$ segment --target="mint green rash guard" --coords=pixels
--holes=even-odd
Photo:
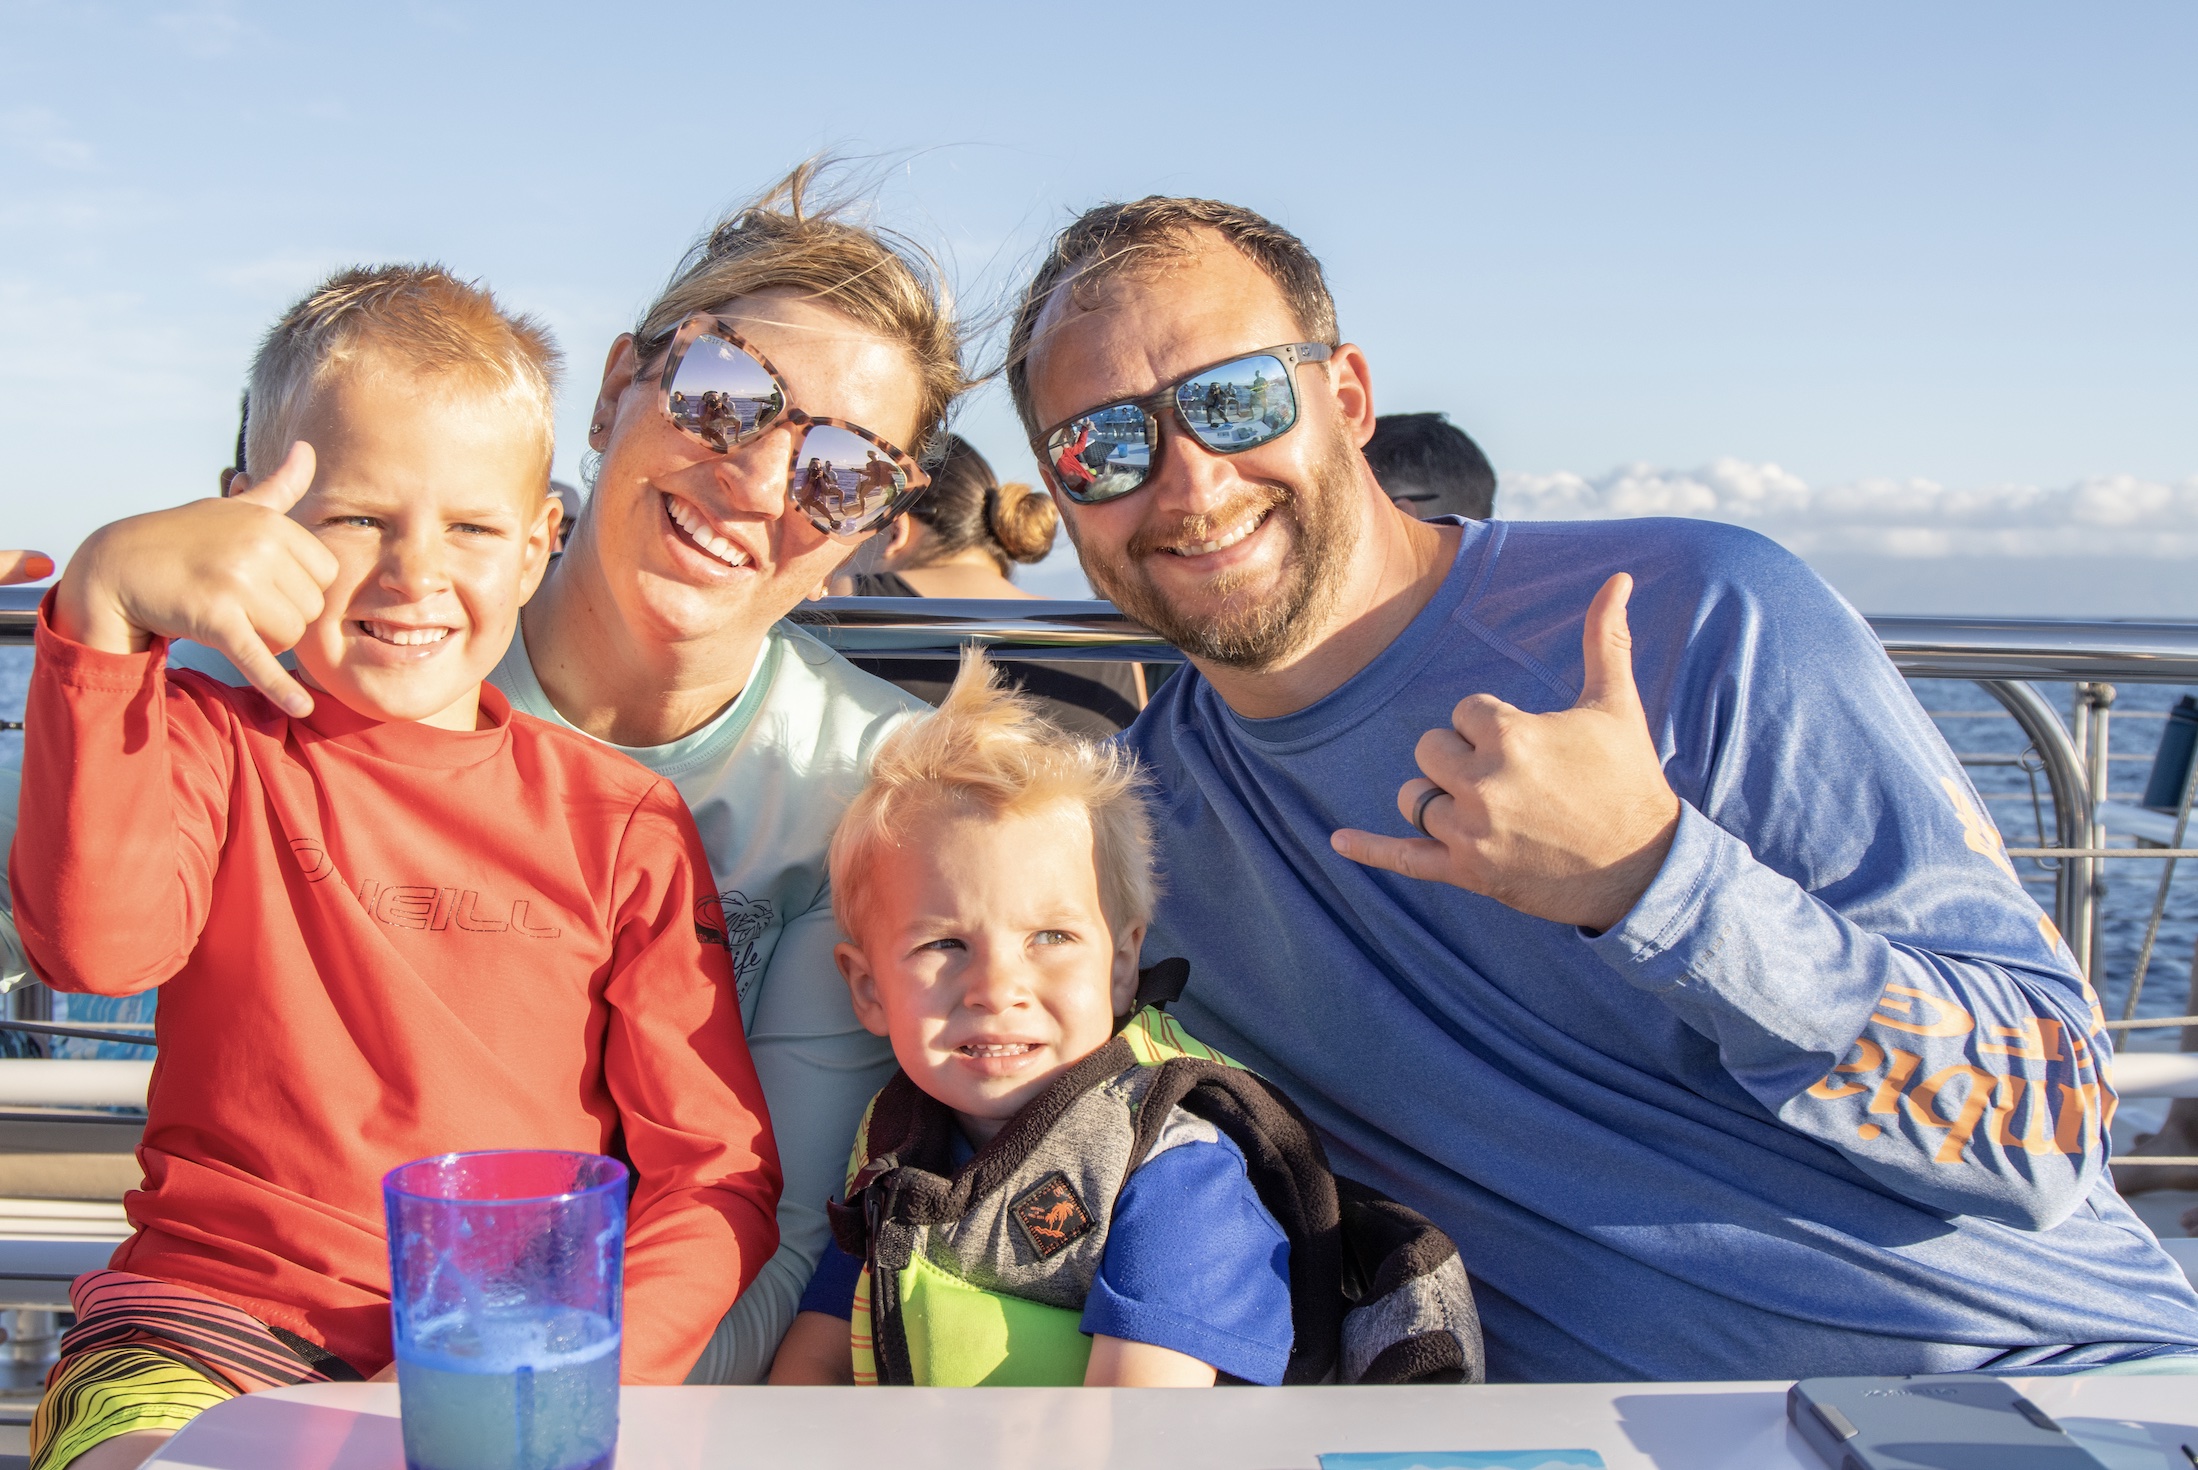
[[[840,935],[833,916],[826,857],[839,818],[861,787],[879,742],[923,703],[854,666],[807,633],[783,621],[769,630],[743,692],[714,720],[679,740],[654,747],[611,746],[672,782],[691,809],[712,867],[734,962],[742,1020],[771,1116],[785,1179],[778,1215],[780,1248],[728,1313],[688,1379],[695,1384],[761,1382],[830,1236],[824,1204],[839,1194],[861,1112],[895,1067],[889,1042],[862,1029],[831,953]],[[517,710],[570,728],[539,686],[520,633],[490,678]]]
[[[2099,1122],[2110,1042],[2072,957],[2020,884],[1965,774],[1863,620],[1804,565],[1760,535],[1711,522],[1643,521],[1467,524],[1447,581],[1391,646],[1322,701],[1278,719],[1239,718],[1193,669],[1172,678],[1123,738],[1154,777],[1163,892],[1142,958],[1188,958],[1189,986],[1172,1009],[1193,1033],[1272,1079],[1318,1124],[1336,1167],[1428,1215],[1453,1238],[1474,1281],[1493,1379],[1765,1379],[1828,1374],[2198,1368],[2198,1296],[2111,1184]],[[1633,660],[1651,734],[1683,812],[1663,868],[1624,920],[1600,936],[1528,916],[1468,891],[1351,864],[1329,845],[1341,826],[1407,835],[1395,802],[1420,737],[1467,695],[1487,691],[1530,713],[1568,709],[1580,694],[1582,617],[1602,581],[1631,571]]]

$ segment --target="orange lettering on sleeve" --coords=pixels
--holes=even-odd
[[[1905,985],[1890,984],[1878,1004],[1878,1012],[1869,1017],[1872,1022],[1897,1030],[1928,1037],[1964,1035],[1973,1030],[1976,1023],[1970,1013],[1954,1002]],[[1894,996],[1911,997],[1926,1008],[1923,1021],[1913,1021],[1883,1014],[1887,1009],[1905,1014],[1915,1011],[1915,1006]]]
[[[1859,1094],[1867,1089],[1860,1083],[1841,1085],[1834,1082],[1834,1074],[1856,1074],[1875,1070],[1885,1062],[1885,1050],[1867,1038],[1857,1038],[1856,1045],[1862,1054],[1856,1058],[1835,1066],[1833,1072],[1807,1090],[1807,1095],[1823,1100],[1834,1100]]]
[[[1917,1087],[1907,1100],[1914,1118],[1926,1126],[1951,1130],[1947,1139],[1935,1156],[1935,1162],[1943,1164],[1957,1162],[2004,1078],[1958,1062],[1934,1074]],[[1950,1116],[1942,1114],[1937,1103],[1949,1083],[1965,1078],[1970,1082],[1957,1112]]]
[[[1980,1041],[1978,1052],[2045,1061],[2046,1055],[2040,1024],[2034,1017],[2012,1027],[1995,1025],[1988,1028],[1990,1033],[2007,1039],[2011,1044],[1989,1040]]]
[[[2054,1142],[2058,1151],[2064,1155],[2080,1156],[2088,1152],[2098,1136],[2099,1100],[2100,1089],[2097,1083],[2086,1083],[2073,1087],[2062,1084],[2059,1088],[2062,1101],[2058,1116]]]
[[[1895,1049],[1890,1050],[1892,1061],[1886,1076],[1882,1079],[1866,1110],[1870,1114],[1892,1114],[1897,1112],[1897,1105],[1901,1091],[1920,1065],[1920,1056]]]
[[[1995,1143],[2005,1147],[2020,1147],[2024,1153],[2031,1155],[2053,1154],[2059,1151],[2054,1139],[2048,1135],[2046,1126],[2049,1120],[2048,1093],[2044,1085],[2031,1090],[2025,1078],[2018,1075],[2002,1079],[2008,1091],[2005,1101],[1995,1107],[1997,1122],[1990,1136]],[[2032,1101],[2020,1137],[2013,1130],[2014,1114],[2021,1106],[2027,1091]]]

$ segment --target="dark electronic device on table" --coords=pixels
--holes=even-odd
[[[1796,1383],[1787,1395],[1788,1418],[1829,1470],[2069,1470],[2106,1470],[2102,1463],[2003,1378],[1969,1374],[1806,1379]]]

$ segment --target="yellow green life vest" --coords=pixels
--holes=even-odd
[[[857,1135],[844,1201],[830,1207],[839,1244],[864,1262],[850,1328],[857,1383],[938,1386],[1081,1384],[1091,1346],[1079,1325],[1121,1186],[1142,1162],[1176,1141],[1226,1134],[1243,1152],[1254,1188],[1289,1240],[1294,1343],[1284,1382],[1482,1381],[1482,1345],[1471,1290],[1453,1244],[1426,1219],[1369,1189],[1333,1176],[1311,1126],[1277,1089],[1196,1040],[1156,1006],[1137,1011],[1108,1044],[1059,1077],[959,1169],[951,1164],[958,1125],[951,1112],[899,1073],[871,1102]]]

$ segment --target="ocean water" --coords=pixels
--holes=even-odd
[[[2051,846],[2053,807],[2042,777],[2029,767],[2004,763],[2020,757],[2027,743],[2019,728],[1982,689],[1962,681],[1918,680],[1913,687],[1955,751],[1995,763],[1971,765],[1970,773],[2010,846]],[[2119,1017],[2158,888],[2160,864],[2117,859],[2106,864],[2108,889],[2102,908],[2103,962],[2097,984],[2109,1015]],[[2148,1017],[2198,1013],[2192,990],[2193,949],[2198,943],[2198,862],[2178,863],[2137,1014]],[[2168,709],[2188,688],[2133,684],[2120,686],[2110,725],[2112,796],[2133,802],[2142,792]],[[150,1019],[151,996],[117,1001],[95,997],[56,997],[56,1014],[87,1023]],[[0,719],[20,720],[30,664],[30,649],[0,647]],[[2051,904],[2053,876],[2046,862],[2020,859],[2017,867],[2042,903]],[[2176,1049],[2178,1032],[2163,1029],[2129,1033],[2121,1039],[2125,1049]],[[144,1051],[99,1043],[65,1042],[60,1055],[144,1056]],[[0,731],[0,766],[19,766],[22,736]],[[2073,685],[2040,686],[2073,725]]]
[[[408,1470],[598,1470],[611,1464],[617,1437],[621,1337],[606,1317],[564,1308],[454,1320],[444,1327],[422,1329],[418,1344],[399,1344],[397,1362],[403,1435]]]
[[[1955,752],[1995,763],[1969,765],[1969,772],[2009,847],[2054,846],[2054,812],[2046,782],[2033,761],[2023,765],[1999,763],[2022,756],[2028,742],[2015,722],[1979,687],[1963,681],[1918,680],[1912,686]],[[2122,1016],[2145,931],[2159,891],[2163,862],[2117,859],[2102,863],[2108,889],[2101,906],[2101,956],[2094,982],[2109,1018]],[[2177,862],[2136,1013],[2139,1018],[2191,1015],[2194,945],[2198,945],[2198,861]],[[2132,804],[2140,800],[2165,723],[2163,716],[2181,695],[2198,691],[2174,686],[2130,684],[2118,686],[2109,724],[2109,797]],[[2055,878],[2047,860],[2016,859],[2025,884],[2050,912]],[[2162,1028],[2122,1033],[2117,1049],[2174,1051],[2179,1043],[2179,1030]],[[2073,685],[2039,685],[2073,729]],[[2128,838],[2110,837],[2111,846],[2131,846]]]

